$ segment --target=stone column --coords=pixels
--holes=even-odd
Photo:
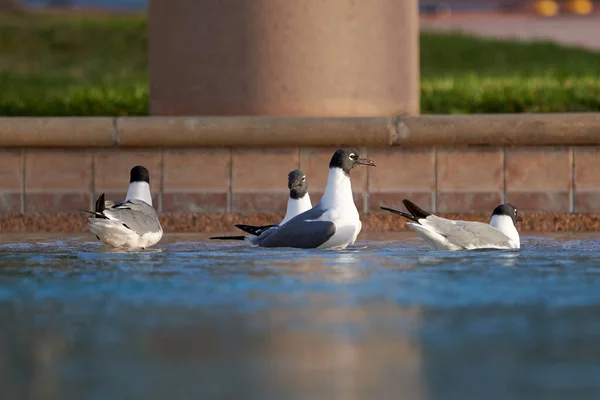
[[[377,116],[395,113],[417,114],[419,110],[418,0],[150,0],[149,44],[150,108],[153,115],[256,115],[279,116]]]

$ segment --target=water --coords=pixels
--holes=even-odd
[[[86,235],[63,238],[55,236],[0,236],[0,385],[3,399],[237,398],[252,399],[380,399],[599,399],[600,391],[600,241],[592,236],[525,237],[522,251],[433,252],[411,234],[363,236],[357,248],[341,251],[270,249],[249,249],[234,243],[214,243],[201,236],[170,235],[153,251],[121,253],[106,251]]]
[[[148,6],[148,0],[25,0],[26,4],[37,7],[48,6],[54,4],[71,6],[77,8],[83,8],[119,10],[146,11]]]
[[[123,9],[128,10],[144,11],[148,9],[148,0],[25,0],[25,3],[34,6],[47,6],[53,4],[66,4],[73,7],[82,8],[106,9],[117,10]],[[437,10],[438,6],[449,8],[453,11],[496,11],[500,9],[506,8],[507,4],[494,0],[479,0],[463,1],[449,0],[443,1],[432,0],[428,1],[422,1],[419,5],[420,12],[429,12]]]

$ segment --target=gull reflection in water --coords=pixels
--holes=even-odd
[[[329,264],[332,272],[331,277],[333,281],[340,283],[350,283],[364,277],[367,272],[361,268],[361,261],[354,252],[336,252],[334,258],[330,260]]]
[[[499,251],[497,255],[497,261],[503,266],[512,268],[517,266],[517,263],[519,259],[520,254],[519,251]]]

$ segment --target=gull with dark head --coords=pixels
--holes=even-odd
[[[142,166],[136,166],[130,170],[130,182],[125,201],[116,203],[105,200],[104,193],[97,199],[94,212],[86,211],[94,216],[88,219],[89,230],[104,244],[113,248],[128,249],[143,249],[154,245],[159,242],[163,234],[156,210],[153,208],[150,190],[150,180],[148,170]]]
[[[234,225],[243,231],[255,236],[258,236],[266,230],[271,228],[278,227],[286,223],[291,219],[300,214],[312,208],[312,205],[310,197],[308,193],[308,187],[306,175],[302,169],[297,169],[288,173],[288,181],[289,195],[286,209],[286,213],[282,221],[274,225],[258,226],[239,224]]]
[[[448,250],[452,251],[461,250],[486,249],[520,249],[520,236],[514,224],[523,221],[516,208],[510,204],[502,204],[495,208],[489,224],[472,221],[451,220],[434,215],[420,208],[408,200],[404,199],[403,203],[409,212],[408,213],[385,207],[381,208],[392,213],[400,215],[412,221],[408,225],[415,230],[417,234],[437,250]]]
[[[260,226],[239,224],[234,225],[239,229],[251,235],[250,237],[242,236],[231,236],[211,237],[211,239],[226,240],[249,240],[252,244],[252,236],[259,236],[268,229],[277,228],[299,214],[312,208],[311,200],[308,191],[308,187],[306,175],[302,169],[298,169],[291,171],[288,175],[288,183],[289,195],[286,209],[286,213],[282,221],[276,224]]]
[[[329,166],[329,173],[325,191],[319,203],[312,208],[296,216],[276,229],[269,229],[252,238],[252,244],[263,247],[321,248],[334,249],[343,249],[354,243],[362,227],[358,211],[354,203],[350,177],[350,171],[354,168],[362,165],[369,166],[377,165],[371,160],[360,157],[359,152],[352,148],[338,149],[332,157]]]
[[[287,203],[286,213],[283,220],[277,224],[280,226],[284,224],[296,216],[312,208],[312,205],[310,197],[308,193],[308,185],[306,175],[302,169],[296,169],[288,174],[288,179],[289,197]]]

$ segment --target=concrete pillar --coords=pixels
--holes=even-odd
[[[377,116],[398,113],[418,114],[419,109],[418,18],[418,0],[150,0],[149,46],[150,97],[151,113],[155,115],[257,115],[280,116]]]

